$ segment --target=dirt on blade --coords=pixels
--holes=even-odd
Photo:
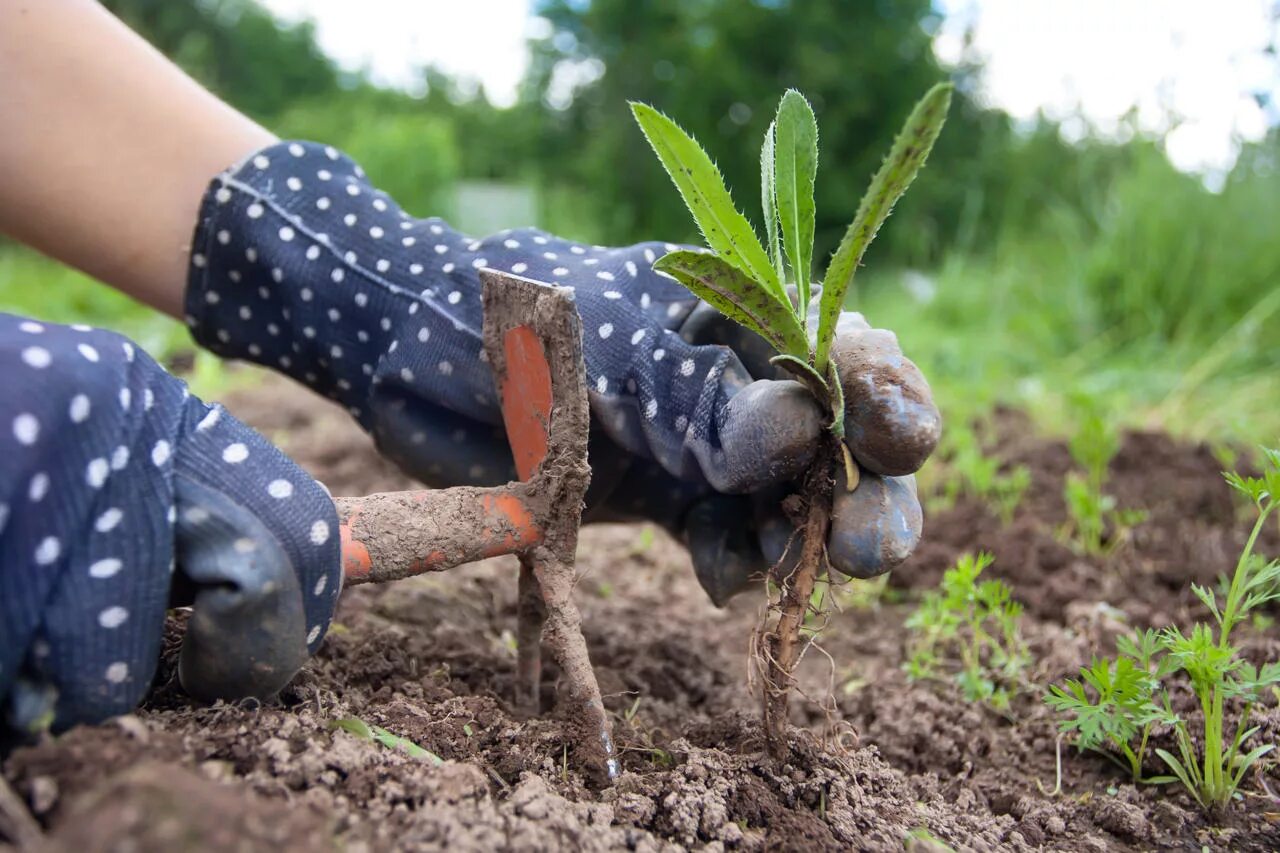
[[[3,775],[46,834],[48,849],[85,851],[128,836],[139,850],[191,848],[538,850],[676,849],[937,850],[1136,850],[1159,849],[1270,850],[1280,848],[1280,806],[1252,792],[1212,826],[1176,788],[1135,788],[1105,760],[1063,749],[1062,791],[1055,797],[1039,791],[1054,788],[1056,729],[1036,690],[1016,698],[1007,716],[965,702],[947,685],[909,684],[901,669],[912,600],[964,551],[993,550],[992,574],[1007,578],[1028,610],[1024,626],[1037,683],[1061,679],[1131,626],[1185,624],[1202,614],[1187,585],[1230,570],[1247,529],[1209,451],[1152,434],[1128,435],[1111,471],[1118,503],[1151,513],[1129,542],[1104,559],[1081,557],[1059,543],[1062,479],[1071,463],[1063,445],[1035,438],[1021,418],[1007,413],[998,421],[997,453],[1031,468],[1034,484],[1009,527],[973,500],[926,518],[923,544],[878,600],[858,602],[849,587],[821,640],[833,663],[811,651],[798,669],[799,690],[819,697],[831,689],[838,711],[860,737],[824,745],[825,710],[794,701],[791,760],[781,767],[764,756],[757,695],[746,685],[749,640],[765,594],[748,592],[720,611],[705,600],[682,549],[659,533],[650,545],[637,526],[590,527],[582,532],[575,594],[625,772],[613,788],[597,788],[577,771],[579,740],[554,712],[556,671],[547,661],[537,717],[515,710],[517,560],[506,559],[380,587],[348,590],[324,648],[274,705],[197,707],[177,687],[174,670],[181,616],[175,616],[155,689],[138,713],[9,754]],[[339,410],[277,379],[235,397],[229,407],[276,441],[338,494],[364,494],[410,487]],[[441,768],[332,728],[333,720],[354,716],[416,743],[446,760]],[[1275,627],[1240,633],[1254,661],[1280,659]],[[1280,741],[1280,712],[1271,704],[1255,712],[1261,740]],[[1259,545],[1264,554],[1280,554],[1280,534],[1272,526]]]

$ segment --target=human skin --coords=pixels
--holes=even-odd
[[[200,199],[212,176],[258,149],[275,141],[276,137],[208,92],[93,0],[0,0],[0,177],[0,231],[173,316],[181,316],[192,229]]]

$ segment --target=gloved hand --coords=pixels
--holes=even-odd
[[[796,381],[780,380],[762,343],[729,323],[651,265],[672,246],[651,242],[618,249],[580,245],[527,228],[473,241],[438,219],[414,219],[367,181],[360,167],[331,147],[289,141],[266,148],[214,179],[205,197],[193,244],[185,318],[198,341],[215,352],[272,366],[341,402],[405,470],[432,485],[501,483],[514,477],[489,368],[482,361],[479,269],[489,267],[572,288],[581,314],[593,425],[588,519],[646,516],[665,525],[689,543],[699,577],[718,604],[781,554],[791,534],[778,504],[787,484],[811,462],[824,418],[811,396]],[[836,568],[859,577],[880,573],[909,553],[919,536],[920,514],[910,476],[938,440],[939,418],[921,374],[901,355],[891,334],[870,330],[859,315],[848,315],[834,353],[848,374],[851,445],[867,472],[856,492],[838,498],[828,551]]]
[[[180,678],[189,692],[203,699],[267,696],[281,688],[322,641],[341,585],[336,511],[323,488],[266,441],[221,409],[190,396],[185,386],[122,336],[82,326],[66,327],[0,314],[0,534],[0,724],[22,732],[100,720],[131,709],[148,690],[159,656],[166,608],[194,603],[180,659]]]

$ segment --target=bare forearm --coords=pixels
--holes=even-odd
[[[0,230],[172,315],[180,315],[189,242],[202,192],[214,174],[275,138],[202,88],[92,0],[0,0],[0,160]]]

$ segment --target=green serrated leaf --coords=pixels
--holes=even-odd
[[[915,107],[862,200],[856,215],[828,267],[823,283],[816,351],[816,367],[825,370],[837,320],[855,273],[864,253],[895,204],[912,182],[923,165],[945,121],[950,104],[953,86],[946,83],[935,85]]]
[[[761,185],[762,206],[767,238],[767,251],[780,281],[783,277],[782,252],[779,241],[778,224],[778,215],[776,202],[775,153],[775,124],[771,122],[766,131],[761,150]]]
[[[814,396],[826,405],[831,397],[831,390],[826,381],[806,360],[790,354],[780,354],[770,358],[770,363],[782,367],[791,373],[814,394]]]
[[[816,119],[809,103],[797,90],[789,89],[780,101],[775,121],[776,131],[775,168],[777,209],[786,253],[800,298],[799,303],[802,316],[806,315],[809,297],[815,222],[814,187],[818,157],[818,133]]]
[[[641,129],[684,200],[709,247],[731,265],[758,281],[785,302],[785,293],[774,266],[749,223],[735,206],[718,169],[698,143],[669,118],[648,105],[631,102],[632,112]]]
[[[693,293],[719,310],[728,317],[754,331],[780,352],[804,357],[808,355],[808,342],[804,332],[790,307],[756,281],[720,256],[681,249],[663,256],[654,265],[654,269],[672,275]]]

